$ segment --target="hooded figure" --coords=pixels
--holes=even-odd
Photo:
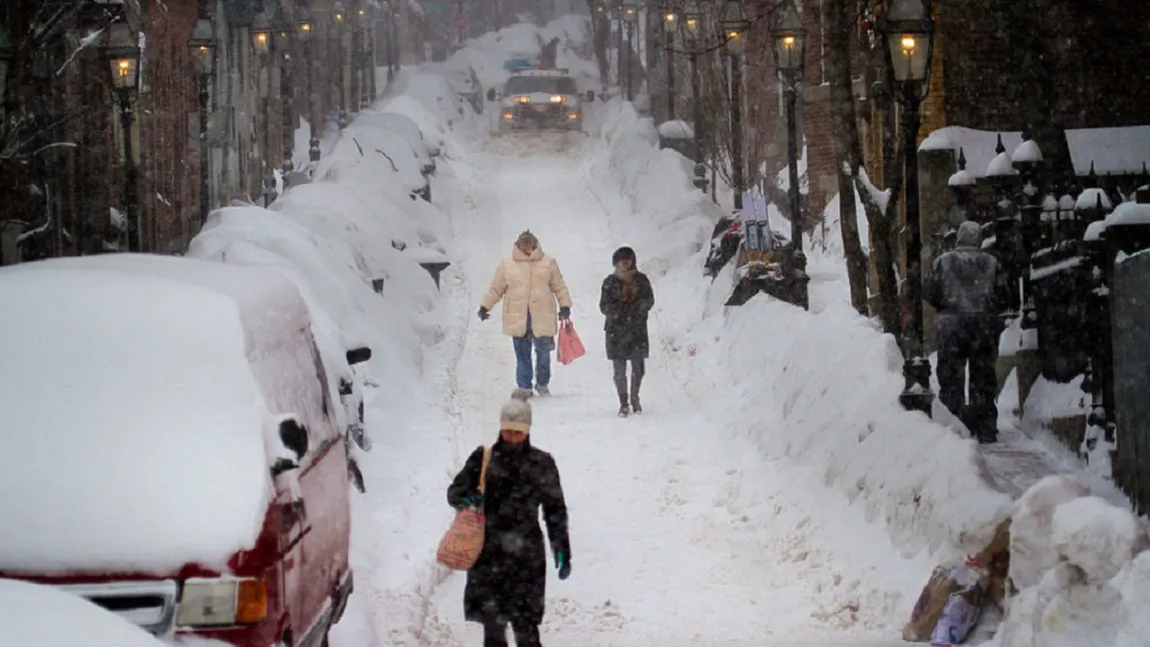
[[[555,69],[557,61],[557,48],[560,41],[557,37],[551,39],[548,43],[544,44],[541,50],[539,67],[543,69]]]
[[[496,271],[489,288],[482,299],[478,314],[480,320],[487,320],[490,311],[499,301],[503,300],[503,332],[512,338],[517,361],[516,379],[518,388],[530,392],[534,382],[539,395],[549,395],[550,367],[550,352],[555,349],[554,338],[558,331],[559,320],[569,320],[572,300],[556,260],[543,252],[535,235],[528,230],[523,232],[517,239],[511,255],[503,259]],[[533,374],[531,356],[533,347],[535,351],[535,369]],[[556,314],[556,301],[559,307]]]
[[[932,270],[923,287],[923,298],[939,312],[937,329],[939,398],[950,411],[961,419],[981,443],[995,442],[997,435],[997,379],[995,371],[998,351],[998,339],[1003,327],[1001,315],[1009,303],[1010,291],[1006,273],[996,258],[980,248],[981,229],[977,222],[965,221],[958,228],[955,249],[940,255],[935,261]],[[965,396],[965,378],[969,362],[969,403]]]
[[[645,360],[649,354],[649,340],[647,324],[648,315],[654,304],[653,288],[647,276],[637,269],[635,251],[629,247],[621,247],[613,253],[612,262],[616,270],[604,279],[601,290],[600,308],[605,317],[606,350],[607,356],[613,363],[615,383],[620,404],[619,417],[626,417],[631,410],[639,414],[642,410],[639,395],[645,371]],[[629,360],[632,368],[631,385],[628,393],[626,369]]]
[[[514,397],[502,406],[499,438],[492,447],[484,496],[478,492],[483,459],[483,446],[475,450],[447,490],[448,504],[455,508],[479,506],[485,513],[485,543],[476,563],[468,573],[464,597],[465,620],[484,624],[484,647],[507,647],[506,628],[510,623],[518,647],[536,647],[540,646],[539,627],[543,619],[546,581],[546,553],[538,515],[541,506],[551,549],[562,581],[570,575],[571,561],[567,512],[558,470],[551,455],[532,446],[530,440],[532,410],[525,398]]]

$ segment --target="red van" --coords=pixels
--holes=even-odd
[[[82,596],[164,639],[190,634],[242,647],[326,646],[328,629],[340,619],[353,586],[349,561],[349,486],[346,445],[334,413],[339,401],[316,345],[307,305],[290,279],[271,270],[167,257],[123,254],[36,262],[0,269],[0,302],[12,305],[0,314],[0,406],[6,423],[0,433],[8,449],[0,476],[0,576],[55,586]]]

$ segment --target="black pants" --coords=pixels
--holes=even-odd
[[[511,622],[515,638],[516,647],[541,647],[539,630],[538,626],[527,624],[521,624],[517,622]],[[508,647],[506,632],[507,628],[506,624],[484,624],[484,647]]]
[[[973,435],[985,440],[995,439],[997,432],[997,382],[996,367],[1001,323],[997,317],[978,315],[956,315],[942,314],[938,320],[938,363],[939,399],[953,414],[960,418]],[[966,396],[966,371],[969,370],[969,400]]]

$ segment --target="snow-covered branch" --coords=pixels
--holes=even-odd
[[[67,67],[81,51],[85,49],[99,40],[100,35],[104,32],[103,28],[89,34],[80,40],[79,45],[64,62],[56,72],[56,76],[62,74]]]

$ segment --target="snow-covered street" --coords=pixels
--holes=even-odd
[[[415,428],[450,437],[450,457],[437,487],[425,477],[429,490],[395,503],[447,522],[449,512],[442,495],[451,473],[476,445],[495,441],[499,406],[514,387],[511,345],[495,319],[481,323],[472,312],[495,267],[521,230],[530,228],[559,261],[574,298],[573,316],[589,354],[568,367],[555,364],[551,399],[535,399],[534,444],[554,454],[562,472],[571,518],[574,574],[567,583],[549,575],[545,641],[554,645],[789,644],[880,644],[895,637],[889,623],[897,596],[876,594],[907,570],[882,530],[784,464],[764,464],[753,447],[731,439],[719,401],[655,352],[645,387],[646,413],[629,419],[617,419],[609,364],[604,358],[598,295],[614,247],[632,243],[641,255],[645,242],[619,239],[615,222],[627,214],[611,212],[588,176],[593,139],[544,135],[491,143],[466,162],[476,175],[460,179],[468,193],[467,207],[451,213],[456,262],[444,277],[444,296],[465,326],[460,346],[446,345],[457,358],[441,357],[447,374]],[[416,625],[402,639],[397,627],[375,627],[399,644],[462,645],[480,640],[481,628],[463,622],[461,605],[464,576],[451,573],[408,598],[383,598],[414,606],[409,612],[371,610],[379,623],[404,616]],[[368,415],[377,438],[392,417],[377,409]],[[387,459],[413,467],[425,457],[399,455]],[[411,559],[430,559],[432,544],[427,544]],[[652,322],[653,345],[659,346],[659,320]],[[384,509],[375,513],[390,519],[408,516]],[[891,563],[875,563],[875,553],[886,554]]]

